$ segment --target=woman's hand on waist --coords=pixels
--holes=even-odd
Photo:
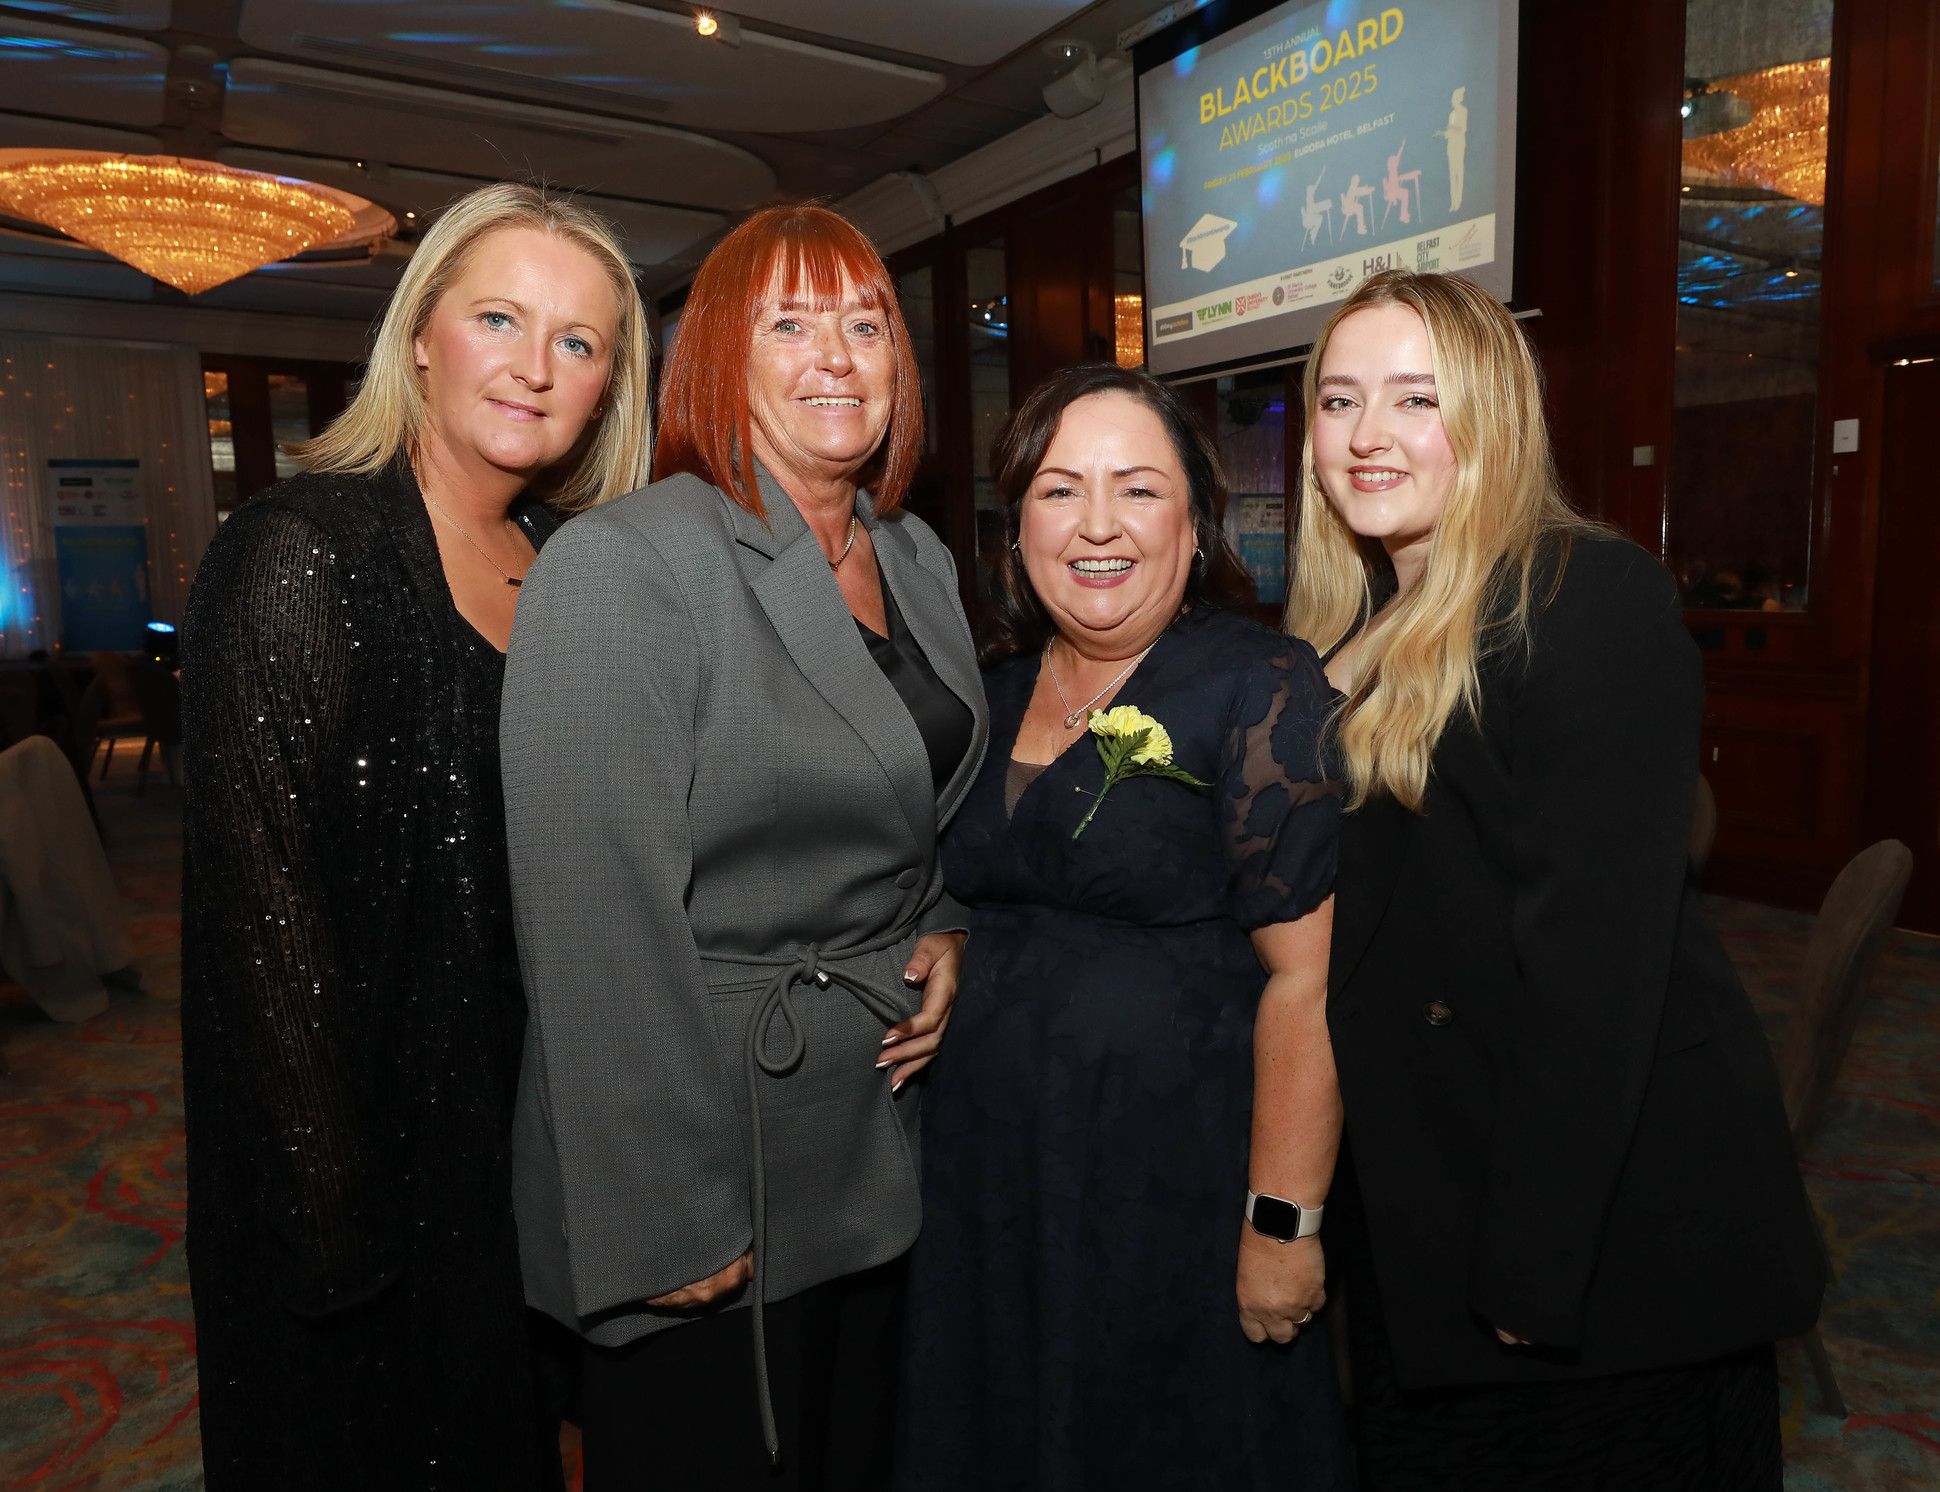
[[[922,989],[923,997],[918,1013],[888,1029],[877,1069],[891,1068],[892,1091],[897,1091],[932,1060],[941,1043],[956,992],[966,934],[959,932],[928,933],[917,941],[903,976],[905,984]]]
[[[753,1255],[750,1249],[728,1265],[701,1280],[646,1301],[646,1306],[663,1309],[688,1309],[710,1304],[743,1288],[753,1276]]]

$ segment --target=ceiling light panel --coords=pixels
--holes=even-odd
[[[0,94],[10,109],[32,114],[46,114],[110,125],[152,127],[163,122],[168,49],[145,41],[8,17],[0,31]]]
[[[13,0],[9,8],[29,10],[47,19],[71,19],[106,25],[155,30],[167,29],[171,22],[172,5],[169,0]]]
[[[64,121],[0,112],[0,146],[27,148],[100,150],[135,155],[155,153],[161,149],[159,140],[151,135],[107,128],[78,125]]]
[[[315,182],[372,197],[402,222],[407,211],[417,215],[411,226],[428,229],[440,211],[455,198],[483,184],[477,180],[406,169],[388,169],[376,175],[340,163],[259,150],[225,149],[215,157],[225,164],[243,169],[279,175],[301,175]],[[590,194],[578,194],[573,200],[605,217],[621,233],[630,258],[642,265],[658,264],[727,227],[728,218],[718,213],[624,201]]]
[[[565,188],[695,208],[738,211],[775,191],[775,173],[746,150],[698,135],[638,122],[553,109],[255,58],[232,63],[224,104],[223,133],[236,144],[457,175],[481,180],[536,179]]]
[[[537,0],[518,6],[419,0],[406,6],[349,4],[328,0],[245,0],[237,30],[251,46],[336,66],[379,67],[444,83],[654,119],[665,124],[701,129],[791,133],[851,128],[895,119],[939,96],[946,82],[940,74],[767,35],[743,25],[736,46],[698,35],[691,10],[650,10],[616,0]]]
[[[1085,8],[1089,0],[914,0],[821,0],[811,8],[796,0],[731,0],[733,11],[745,21],[764,21],[843,40],[969,67],[985,67],[1022,48]]]

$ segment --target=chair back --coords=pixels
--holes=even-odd
[[[140,707],[134,680],[134,667],[129,658],[122,654],[108,651],[97,651],[89,654],[89,663],[103,688],[103,719],[131,719],[138,716]]]
[[[143,660],[131,666],[133,683],[141,717],[148,736],[159,745],[172,747],[179,744],[181,737],[180,704],[180,684],[174,673],[163,665],[150,660]]]
[[[1715,797],[1707,779],[1700,773],[1697,778],[1695,798],[1689,836],[1689,857],[1692,868],[1701,877],[1715,840],[1718,826],[1718,815]]]
[[[98,744],[99,726],[103,711],[103,689],[98,677],[77,695],[69,715],[66,748],[70,759],[84,781]]]
[[[1818,1127],[1856,1027],[1860,1005],[1874,975],[1911,874],[1912,855],[1906,844],[1889,838],[1864,849],[1842,869],[1825,897],[1805,952],[1794,1013],[1777,1057],[1785,1105],[1799,1153],[1804,1153]]]

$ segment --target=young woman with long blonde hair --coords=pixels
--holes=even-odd
[[[1307,368],[1302,507],[1287,626],[1326,653],[1339,700],[1331,730],[1352,807],[1344,822],[1330,977],[1330,1027],[1346,1113],[1345,1186],[1331,1257],[1345,1268],[1366,1484],[1378,1488],[1779,1487],[1781,1482],[1772,1342],[1811,1325],[1823,1271],[1764,1036],[1698,901],[1685,850],[1696,779],[1702,676],[1673,582],[1653,555],[1570,512],[1553,471],[1536,359],[1516,324],[1492,297],[1457,277],[1388,271],[1366,281],[1326,326]]]

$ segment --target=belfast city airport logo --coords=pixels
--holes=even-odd
[[[1227,236],[1239,226],[1236,222],[1212,213],[1205,213],[1193,226],[1180,242],[1182,252],[1181,269],[1189,268],[1209,273],[1222,262],[1227,252]]]
[[[1440,234],[1417,240],[1415,248],[1416,263],[1415,267],[1418,272],[1431,272],[1439,268],[1441,257],[1439,251],[1441,240]]]
[[[1190,332],[1194,324],[1193,316],[1188,312],[1157,318],[1154,327],[1155,338],[1161,339]]]

